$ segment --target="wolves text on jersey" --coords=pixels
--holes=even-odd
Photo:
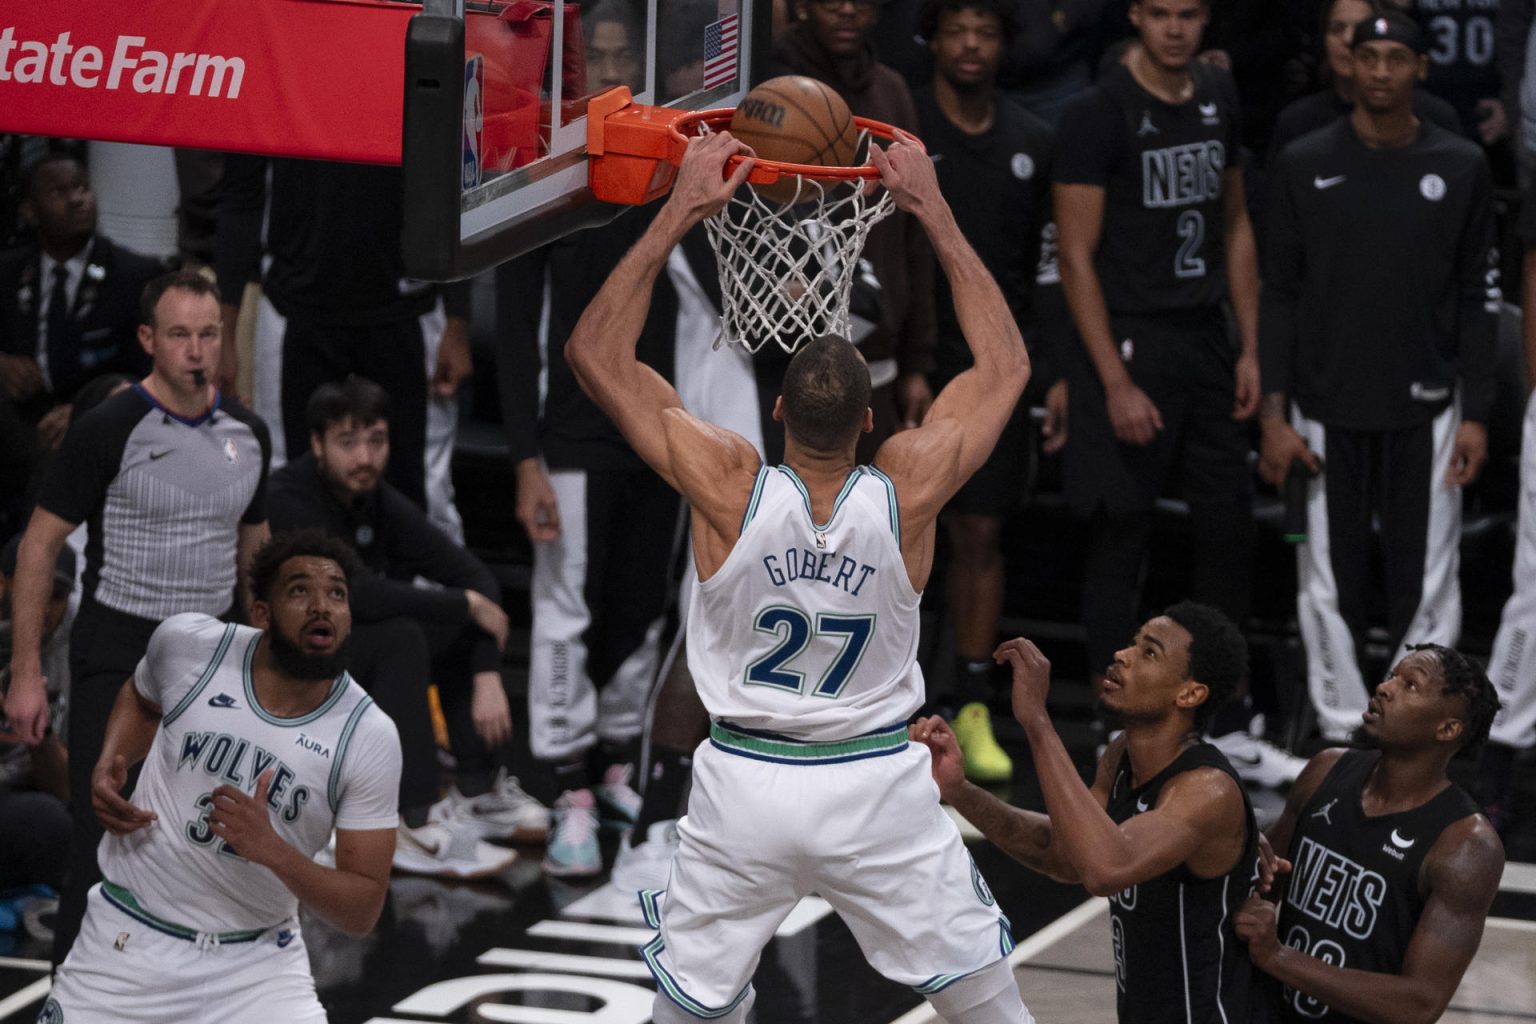
[[[269,769],[275,769],[269,788],[267,801],[270,808],[281,813],[282,820],[290,823],[296,820],[311,796],[309,786],[293,785],[297,774],[273,753],[242,738],[215,731],[192,731],[183,737],[176,770],[200,768],[218,780],[245,790],[254,789],[256,780]]]

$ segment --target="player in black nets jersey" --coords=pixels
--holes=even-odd
[[[1373,601],[1372,524],[1379,521],[1390,643],[1395,651],[1407,635],[1424,642],[1454,643],[1460,628],[1459,545],[1463,486],[1473,482],[1487,457],[1486,425],[1493,398],[1494,341],[1500,302],[1489,167],[1478,146],[1414,115],[1412,93],[1426,66],[1420,30],[1408,16],[1394,12],[1357,24],[1353,44],[1357,103],[1352,115],[1292,143],[1275,162],[1266,209],[1265,289],[1261,312],[1264,387],[1260,473],[1279,487],[1297,462],[1318,476],[1308,502],[1308,543],[1298,546],[1298,619],[1307,650],[1309,684],[1322,733],[1342,740],[1356,726],[1377,671],[1359,663]]]
[[[1280,819],[1267,835],[1274,849],[1288,852],[1291,872],[1280,908],[1255,895],[1242,908],[1235,923],[1255,966],[1284,984],[1282,1020],[1406,1024],[1439,1020],[1476,952],[1503,871],[1504,851],[1496,832],[1469,795],[1447,778],[1447,764],[1457,753],[1480,746],[1500,705],[1491,682],[1476,661],[1440,645],[1415,645],[1376,689],[1357,736],[1368,750],[1329,749],[1314,757],[1292,790]]]
[[[932,771],[942,797],[1012,858],[1059,881],[1079,882],[1095,895],[1109,896],[1120,1023],[1248,1022],[1250,969],[1231,923],[1259,878],[1258,828],[1241,782],[1221,751],[1199,738],[1209,713],[1232,694],[1247,665],[1247,647],[1240,633],[1218,610],[1186,600],[1143,624],[1132,644],[1117,652],[1099,687],[1099,703],[1125,727],[1101,758],[1091,790],[1085,785],[1045,711],[1050,664],[1030,641],[1018,638],[999,647],[994,657],[1012,667],[1014,715],[1025,728],[1049,816],[1010,806],[963,778],[963,761],[952,733],[941,717],[927,717],[911,725],[910,738],[928,744],[933,756]]]
[[[1245,420],[1255,410],[1259,395],[1257,349],[1258,279],[1256,254],[1239,165],[1239,102],[1230,73],[1194,60],[1210,5],[1202,0],[1132,0],[1129,13],[1140,39],[1093,87],[1078,96],[1063,116],[1054,187],[1062,283],[1087,357],[1075,352],[1068,373],[1072,420],[1064,464],[1066,497],[1074,513],[1092,524],[1082,603],[1090,669],[1098,670],[1136,623],[1151,507],[1177,466],[1198,534],[1192,593],[1242,623],[1250,604],[1251,488]],[[1221,304],[1230,298],[1241,343],[1234,346]]]

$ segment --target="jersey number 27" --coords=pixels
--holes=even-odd
[[[874,630],[876,616],[817,614],[814,623],[806,612],[794,607],[776,606],[760,611],[753,625],[756,632],[776,634],[780,641],[774,649],[748,666],[745,673],[745,684],[769,686],[803,695],[806,678],[805,673],[787,667],[807,647],[814,636],[839,636],[843,638],[841,649],[824,671],[811,692],[816,696],[833,699],[838,697],[860,662]]]

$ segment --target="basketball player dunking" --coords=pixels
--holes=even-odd
[[[611,417],[637,452],[690,502],[698,584],[688,614],[687,660],[713,724],[695,759],[693,788],[655,940],[644,951],[660,988],[653,1013],[658,1024],[709,1019],[740,1023],[752,1001],[750,981],[763,946],[801,897],[816,891],[839,911],[877,971],[922,993],[950,1022],[1030,1022],[1005,958],[1012,946],[1008,924],[938,801],[925,747],[907,742],[905,722],[923,701],[923,679],[915,662],[919,597],[930,572],[938,511],[989,454],[1030,374],[1025,347],[999,288],[958,230],[925,152],[905,134],[870,156],[897,205],[921,221],[950,280],[974,364],[940,393],[920,427],[887,439],[870,466],[855,465],[856,440],[871,427],[869,371],[853,346],[839,337],[808,339],[790,362],[773,416],[785,424],[785,465],[768,469],[746,439],[690,416],[669,384],[633,357],[654,281],[685,231],[723,206],[750,169],[750,159],[724,179],[727,158],[750,149],[725,133],[691,141],[667,205],[605,283],[570,337],[565,353],[583,388]]]

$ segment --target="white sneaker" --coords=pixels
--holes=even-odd
[[[642,803],[641,795],[629,784],[634,770],[632,765],[612,765],[605,771],[602,782],[593,788],[603,827],[623,829],[632,827],[638,818]]]
[[[398,827],[393,869],[406,873],[458,878],[483,878],[497,875],[517,859],[516,851],[481,841],[473,826],[458,819],[430,822],[414,830],[402,824]]]
[[[676,820],[664,820],[652,824],[646,831],[646,841],[637,846],[631,846],[632,833],[625,835],[619,845],[610,878],[613,885],[624,892],[633,893],[649,890],[664,890],[668,884],[672,860],[679,844]]]
[[[1270,743],[1250,730],[1206,738],[1226,756],[1243,781],[1267,788],[1278,788],[1293,783],[1307,764],[1306,759],[1293,755]],[[1262,730],[1262,725],[1257,719],[1255,724]]]
[[[429,812],[429,821],[454,821],[466,828],[474,829],[478,838],[525,843],[541,843],[548,839],[551,819],[549,810],[522,789],[517,779],[503,768],[498,771],[492,786],[486,793],[473,797],[464,796],[455,785],[445,798],[432,806]]]

